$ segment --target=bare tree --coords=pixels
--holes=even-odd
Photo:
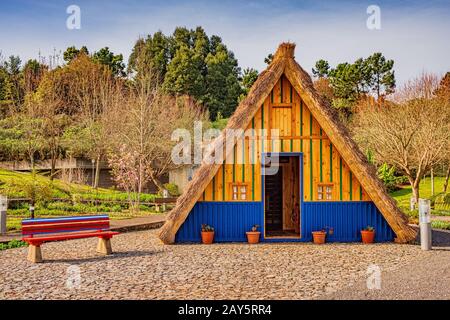
[[[414,200],[419,201],[419,184],[424,175],[434,166],[443,160],[449,148],[450,130],[450,107],[448,99],[441,99],[433,94],[436,87],[437,77],[424,73],[422,76],[406,84],[404,88],[396,96],[396,102],[386,102],[375,108],[366,104],[360,105],[352,126],[355,138],[363,148],[372,150],[375,154],[376,160],[393,165],[405,174],[412,188]]]
[[[134,183],[135,186],[126,188],[140,194],[147,183],[151,181],[162,190],[163,186],[160,181],[160,177],[176,166],[172,161],[171,156],[172,147],[176,144],[171,139],[172,132],[176,129],[181,128],[193,130],[195,120],[207,122],[208,117],[201,107],[186,97],[173,97],[163,94],[153,73],[149,73],[146,78],[139,78],[126,93],[122,94],[121,98],[110,104],[105,116],[108,124],[107,134],[110,138],[110,163],[116,176],[116,180],[128,183]],[[127,166],[123,164],[128,161]]]
[[[53,88],[45,85],[38,89],[36,93],[29,94],[26,98],[28,101],[28,112],[41,120],[41,137],[45,142],[43,146],[43,152],[47,153],[50,159],[50,180],[54,179],[56,172],[56,161],[60,158],[62,151],[63,134],[65,130],[71,122],[71,118],[63,112],[61,99]],[[43,80],[52,83],[55,75],[53,72],[48,72]]]

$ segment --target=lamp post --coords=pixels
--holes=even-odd
[[[92,182],[92,186],[94,189],[95,177],[95,159],[91,159],[92,167],[92,178],[91,176]]]
[[[420,227],[420,231],[421,249],[426,251],[431,250],[432,244],[432,240],[431,219],[430,215],[431,211],[430,200],[428,199],[419,199],[419,213]]]
[[[7,204],[7,196],[0,195],[0,235],[2,235],[6,233],[6,222]]]

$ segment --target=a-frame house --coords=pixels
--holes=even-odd
[[[168,217],[159,234],[160,239],[165,243],[200,241],[200,225],[204,223],[214,226],[216,232],[215,241],[246,241],[245,233],[255,224],[261,225],[261,241],[311,241],[311,232],[324,229],[328,231],[327,241],[347,242],[360,241],[360,230],[369,225],[376,229],[376,241],[395,241],[403,243],[413,240],[417,232],[408,225],[407,219],[387,192],[371,166],[350,136],[346,128],[339,120],[334,109],[324,102],[314,89],[311,78],[294,59],[295,44],[281,43],[271,63],[260,75],[247,96],[240,104],[229,121],[226,129],[243,129],[252,133],[233,143],[233,148],[223,154],[224,161],[212,164],[203,162]],[[215,147],[225,145],[226,136],[225,131],[213,143]],[[268,173],[268,168],[278,168],[272,173]],[[276,134],[270,129],[277,129]]]

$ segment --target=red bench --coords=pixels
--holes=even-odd
[[[40,247],[44,242],[49,242],[95,237],[99,238],[97,249],[98,252],[107,255],[112,253],[111,243],[110,240],[113,236],[119,234],[110,230],[109,215],[97,215],[95,216],[64,217],[60,218],[36,219],[26,219],[22,221],[22,240],[29,244],[28,259],[32,262],[42,262],[42,255]]]

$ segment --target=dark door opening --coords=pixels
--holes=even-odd
[[[283,217],[282,213],[283,209],[282,182],[282,168],[280,167],[275,175],[269,175],[265,176],[265,228],[266,232],[272,232],[282,230],[282,221]]]
[[[270,163],[266,164],[266,169],[269,165],[272,169],[277,166],[275,173],[271,174],[266,173],[264,177],[264,210],[265,232],[265,237],[300,237],[300,167],[299,156],[282,155],[275,158],[270,159]],[[269,171],[274,172],[274,170]]]

